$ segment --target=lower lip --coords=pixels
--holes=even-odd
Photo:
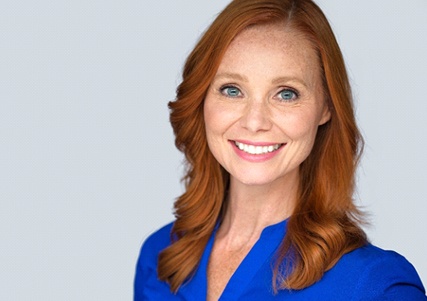
[[[259,162],[264,162],[269,160],[276,156],[283,148],[285,144],[280,146],[280,148],[272,152],[265,153],[261,154],[250,154],[245,152],[237,147],[234,141],[230,141],[231,144],[234,150],[239,157],[247,161],[256,163]]]

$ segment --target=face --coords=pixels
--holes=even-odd
[[[300,35],[279,25],[263,25],[250,28],[239,34],[227,49],[205,98],[204,113],[207,139],[210,150],[219,163],[230,173],[231,180],[246,185],[264,185],[278,182],[298,179],[299,167],[311,152],[319,125],[326,123],[331,116],[324,98],[318,58],[310,43]]]

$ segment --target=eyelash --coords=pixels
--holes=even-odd
[[[227,97],[235,98],[241,96],[242,92],[241,93],[240,89],[233,85],[225,85],[221,87],[220,88],[219,90],[221,94]],[[239,95],[233,96],[231,95],[227,95],[225,91],[228,89],[236,89],[238,91]]]
[[[283,99],[282,97],[282,101],[286,102],[290,102],[294,101],[299,98],[299,93],[295,90],[291,88],[285,88],[281,90],[276,94],[279,95],[284,92],[290,92],[294,94],[294,98],[293,96],[292,99]]]
[[[242,94],[241,90],[234,85],[226,84],[228,85],[221,86],[219,90],[221,94],[225,96],[225,97],[236,98],[241,96]],[[285,88],[281,90],[275,95],[278,96],[284,92],[290,92],[294,94],[294,98],[293,96],[292,99],[284,99],[280,97],[278,98],[281,98],[281,101],[286,102],[290,102],[294,101],[299,98],[299,93],[295,89],[289,88]],[[238,92],[238,95],[230,95],[226,93],[227,88],[228,89],[233,89],[238,90],[235,92]]]

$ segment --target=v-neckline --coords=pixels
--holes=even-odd
[[[242,261],[227,283],[218,301],[237,300],[243,294],[246,288],[266,261],[271,259],[273,254],[279,246],[286,232],[287,219],[278,223],[265,227],[260,236],[260,237]],[[211,235],[203,254],[198,268],[190,282],[183,286],[181,292],[189,298],[188,300],[198,300],[205,299],[207,295],[207,272],[210,255],[212,250],[218,225]]]

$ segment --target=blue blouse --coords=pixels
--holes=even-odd
[[[326,272],[320,281],[302,290],[281,290],[275,296],[272,289],[272,267],[271,262],[275,252],[286,232],[286,221],[265,228],[257,242],[232,276],[219,299],[221,301],[251,300],[262,301],[274,300],[305,301],[325,300],[329,301],[338,300],[353,301],[358,300],[369,301],[374,300],[427,301],[423,285],[413,266],[402,256],[392,251],[385,251],[372,245],[368,245],[357,249],[343,256],[333,268]],[[159,252],[170,244],[171,223],[151,235],[143,244],[137,264],[134,286],[134,301],[146,300],[165,301],[172,300],[201,301],[206,299],[207,291],[207,267],[210,254],[212,249],[215,233],[213,233],[207,245],[198,268],[191,280],[181,286],[176,294],[172,294],[168,284],[157,279],[157,260]]]

